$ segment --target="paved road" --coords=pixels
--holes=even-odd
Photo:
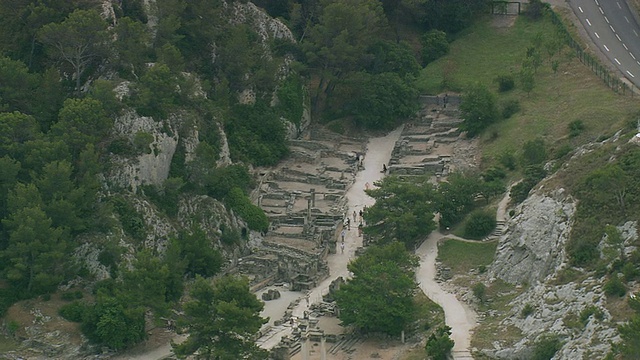
[[[640,27],[626,0],[569,0],[570,5],[594,43],[619,71],[623,75],[636,86],[640,88]]]

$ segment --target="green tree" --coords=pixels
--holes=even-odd
[[[434,213],[439,205],[439,196],[435,189],[429,182],[427,177],[415,177],[408,180],[392,176],[384,178],[381,182],[376,184],[379,188],[366,191],[377,202],[367,210],[364,215],[367,225],[365,232],[372,235],[381,242],[389,242],[395,240],[402,242],[409,248],[413,248],[418,242],[436,228]]]
[[[180,321],[188,334],[188,338],[180,344],[172,343],[174,353],[180,358],[195,354],[198,359],[234,360],[239,359],[264,359],[266,354],[258,348],[254,341],[253,337],[267,320],[259,316],[264,304],[250,291],[247,280],[233,277],[228,275],[217,279],[212,286],[207,279],[197,277],[190,292],[191,300],[184,305],[184,318]]]
[[[410,46],[406,41],[397,42],[385,40],[379,40],[370,46],[367,52],[372,55],[372,59],[365,69],[368,73],[374,74],[393,73],[397,74],[402,78],[409,76],[417,76],[420,70],[420,66],[416,59]]]
[[[449,53],[449,45],[446,33],[442,31],[433,29],[429,31],[422,35],[421,39],[422,51],[422,64],[425,66],[430,63],[445,55]]]
[[[180,232],[177,243],[180,250],[181,257],[186,261],[185,272],[192,277],[199,275],[207,277],[215,275],[222,267],[224,259],[218,250],[213,247],[213,243],[202,229],[198,228],[194,228],[189,232],[184,231]]]
[[[329,97],[335,86],[334,81],[339,80],[351,72],[360,70],[366,55],[366,51],[386,26],[386,21],[381,3],[363,0],[354,0],[350,1],[327,1],[322,9],[318,23],[311,28],[308,36],[302,44],[309,66],[320,79],[314,93],[313,107],[317,110],[321,98],[325,96]]]
[[[469,137],[473,137],[477,135],[491,124],[498,120],[499,114],[495,95],[489,91],[486,87],[478,83],[469,87],[464,93],[460,107],[464,120],[462,127]]]
[[[640,296],[636,295],[628,298],[629,305],[634,311],[629,320],[625,323],[618,326],[621,338],[622,338],[621,351],[624,356],[624,359],[636,359],[640,358]]]
[[[35,117],[16,112],[11,113],[0,113],[0,155],[8,155],[17,160],[23,160],[26,152],[27,142],[43,137]]]
[[[140,307],[132,307],[123,300],[104,293],[99,293],[96,303],[89,307],[84,313],[82,319],[82,330],[89,340],[99,344],[105,345],[115,350],[120,350],[136,344],[146,338],[144,313],[144,309]]]
[[[158,315],[166,315],[170,305],[167,296],[167,285],[169,281],[169,265],[156,256],[153,256],[149,250],[144,250],[137,253],[132,269],[124,269],[122,273],[122,283],[120,287],[121,291],[119,297],[124,300],[128,307],[139,307],[150,308]]]
[[[41,208],[41,200],[38,191],[34,185],[26,185],[18,184],[9,196],[9,205],[10,215],[1,221],[9,234],[6,246],[0,253],[0,257],[4,264],[5,278],[11,282],[21,294],[30,295],[52,292],[61,280],[64,267],[63,259],[67,252],[67,241],[62,230],[52,226],[53,222]]]
[[[107,114],[101,102],[93,98],[75,99],[70,98],[64,101],[64,105],[59,114],[59,121],[51,128],[51,134],[62,140],[68,145],[75,160],[88,144],[98,145],[100,140],[106,137],[111,129],[113,121]]]
[[[472,239],[481,239],[484,237],[489,235],[495,229],[496,225],[495,213],[480,210],[476,210],[469,215],[469,217],[464,226],[464,237]]]
[[[347,115],[351,115],[359,126],[371,129],[390,129],[396,126],[399,120],[412,116],[418,108],[417,91],[413,83],[401,78],[397,73],[385,73],[372,75],[364,72],[354,72],[341,82],[330,104],[334,109],[342,107]],[[338,97],[340,101],[335,104]]]
[[[468,176],[458,173],[453,173],[448,177],[447,182],[440,183],[439,190],[442,198],[439,209],[440,217],[439,222],[441,227],[448,228],[453,226],[463,219],[465,215],[472,211],[475,205],[474,200],[476,195],[481,192],[482,182],[477,176]]]
[[[428,355],[434,360],[445,360],[449,359],[450,353],[455,343],[450,337],[451,333],[451,328],[445,325],[446,326],[439,327],[427,340],[425,348]]]
[[[118,67],[125,74],[130,74],[135,77],[144,72],[144,65],[148,58],[150,50],[147,44],[150,44],[151,39],[144,24],[127,17],[119,19],[114,29],[116,40],[114,43],[114,49],[117,56],[116,62]]]
[[[364,254],[348,264],[348,269],[353,273],[353,277],[340,287],[335,296],[337,305],[341,311],[339,317],[343,324],[350,325],[363,332],[381,332],[396,336],[413,320],[415,307],[413,300],[413,293],[416,287],[414,276],[414,270],[418,263],[417,257],[407,252],[403,244],[398,242],[393,242],[385,245],[371,247]]]
[[[39,37],[40,41],[50,48],[51,55],[61,61],[70,65],[73,70],[76,83],[75,90],[80,91],[82,77],[85,71],[94,61],[99,60],[106,50],[108,37],[106,29],[107,25],[98,12],[94,10],[82,10],[78,9],[73,12],[62,23],[53,23],[43,26],[39,33]]]

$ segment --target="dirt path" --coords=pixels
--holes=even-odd
[[[440,239],[450,237],[434,230],[416,251],[416,255],[420,257],[420,265],[416,273],[416,277],[420,287],[427,296],[443,308],[445,315],[445,323],[452,329],[452,333],[451,337],[455,343],[452,352],[455,360],[469,359],[473,359],[470,353],[470,342],[472,331],[476,324],[476,316],[472,309],[458,300],[455,294],[448,293],[441,288],[439,284],[435,281],[436,271],[437,244]]]

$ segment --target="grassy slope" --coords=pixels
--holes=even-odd
[[[438,258],[444,266],[449,267],[454,275],[461,274],[465,274],[474,269],[478,269],[481,266],[488,266],[493,260],[497,245],[497,242],[484,243],[482,242],[466,242],[452,239],[448,239],[438,247]]]
[[[541,50],[543,62],[537,73],[533,91],[529,94],[520,90],[516,81],[516,89],[504,94],[498,94],[498,102],[514,98],[520,102],[522,110],[511,118],[495,124],[481,135],[484,166],[491,164],[499,154],[506,151],[517,152],[527,140],[542,137],[552,151],[566,144],[573,146],[612,134],[637,114],[640,96],[632,98],[614,93],[565,47],[562,52],[552,57],[559,62],[559,71],[554,75],[550,65],[552,59],[544,49],[544,44],[555,37],[554,26],[548,21],[531,22],[521,16],[511,28],[494,28],[488,20],[480,22],[452,44],[450,54],[427,66],[420,75],[419,86],[423,93],[438,93],[442,91],[461,90],[469,83],[480,82],[497,92],[497,86],[494,81],[497,76],[513,74],[516,78],[527,48],[533,44],[537,36],[542,36]],[[568,137],[568,123],[580,119],[586,127],[582,134],[573,138]],[[448,89],[441,88],[444,67],[454,70],[449,76]]]

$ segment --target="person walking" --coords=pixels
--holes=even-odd
[[[354,224],[357,220],[357,214],[355,210],[353,212],[353,218]]]
[[[344,253],[345,244],[343,241],[340,246],[341,246],[341,253]]]
[[[346,230],[344,228],[341,232],[341,238],[343,243],[344,243],[346,234]]]

